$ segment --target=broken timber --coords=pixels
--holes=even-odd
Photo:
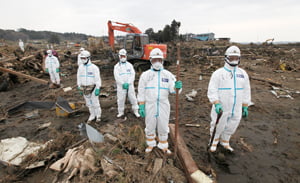
[[[48,81],[41,79],[28,75],[18,72],[8,69],[1,67],[0,66],[0,71],[5,72],[7,72],[15,75],[20,77],[27,78],[31,80],[35,81],[42,84],[48,84]]]
[[[197,165],[193,159],[184,141],[178,133],[177,142],[178,140],[177,145],[178,151],[177,149],[177,154],[180,160],[184,167],[189,183],[213,183],[213,180],[211,179],[205,174],[201,171],[199,169]],[[175,128],[174,124],[169,124],[171,139],[173,142],[174,144],[175,138]]]
[[[269,79],[270,78],[264,79],[255,77],[251,76],[250,75],[250,79],[256,80],[269,83],[270,84],[276,86],[282,87],[282,84],[275,82]]]

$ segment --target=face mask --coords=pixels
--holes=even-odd
[[[89,62],[89,58],[81,58],[82,63],[85,65]]]
[[[126,58],[120,58],[120,61],[124,63],[125,61],[126,63]]]
[[[231,66],[234,67],[238,65],[239,65],[240,61],[241,60],[236,60],[230,61],[226,56],[225,58],[225,62]]]
[[[229,63],[231,66],[235,66],[239,64],[239,60],[233,60],[235,61],[230,61]]]
[[[51,55],[53,54],[48,54],[49,57],[53,56]]]
[[[152,64],[152,66],[154,69],[155,70],[160,70],[163,66],[161,62],[154,62],[156,63]]]

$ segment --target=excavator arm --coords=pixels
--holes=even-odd
[[[108,21],[108,30],[109,40],[109,44],[111,47],[113,51],[114,49],[114,30],[116,30],[129,33],[138,33],[138,34],[142,33],[138,28],[133,25],[128,23],[124,23]],[[113,25],[112,23],[116,24],[118,25]]]

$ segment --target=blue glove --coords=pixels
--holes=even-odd
[[[145,113],[145,104],[140,104],[139,107],[139,112],[140,116],[144,118],[146,114]]]
[[[49,73],[49,71],[47,67],[45,72],[48,73]]]
[[[217,114],[220,114],[220,111],[223,111],[222,105],[220,103],[216,103],[215,106],[215,110]]]
[[[129,87],[129,83],[125,83],[122,85],[123,89],[128,89]]]
[[[175,84],[175,88],[177,89],[181,89],[182,87],[182,81],[176,81]]]
[[[59,73],[60,71],[60,69],[58,68],[56,68],[56,72]]]
[[[83,96],[83,92],[80,87],[77,87],[78,90],[80,95]]]
[[[100,89],[95,89],[95,96],[99,96],[100,92]]]
[[[248,117],[248,107],[247,106],[243,106],[242,109],[242,116],[244,117]]]

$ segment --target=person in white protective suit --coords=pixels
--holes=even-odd
[[[154,48],[150,53],[150,61],[152,65],[150,69],[142,73],[139,80],[138,88],[138,92],[139,112],[141,117],[145,117],[146,129],[145,127],[146,142],[148,146],[145,151],[147,153],[151,152],[156,145],[160,149],[165,153],[170,154],[171,152],[168,148],[168,139],[169,127],[170,105],[168,97],[170,93],[175,93],[175,89],[180,89],[181,92],[182,85],[182,81],[176,81],[175,77],[172,73],[168,71],[163,68],[163,52],[158,48]],[[158,134],[158,146],[156,140],[156,130]]]
[[[89,109],[90,115],[87,121],[87,123],[89,123],[96,119],[96,123],[101,121],[101,109],[99,99],[101,83],[100,71],[98,67],[94,64],[91,61],[90,56],[90,52],[89,52],[85,50],[80,55],[80,59],[82,63],[79,67],[77,73],[77,82],[78,88],[80,95],[83,95],[86,103],[86,105]]]
[[[220,68],[213,73],[210,80],[207,94],[210,102],[212,103],[211,116],[210,132],[211,136],[213,131],[216,124],[217,115],[222,111],[222,115],[216,128],[216,132],[212,143],[210,149],[211,152],[215,152],[219,142],[226,149],[230,151],[234,151],[233,150],[229,143],[231,137],[235,132],[240,122],[242,116],[247,118],[248,114],[248,106],[251,101],[251,97],[250,84],[248,75],[245,70],[238,67],[240,60],[241,54],[240,49],[236,46],[230,46],[225,53],[225,64],[223,68]]]
[[[19,41],[19,46],[23,53],[25,51],[24,47],[24,43],[20,38]]]
[[[118,109],[118,113],[117,117],[120,117],[124,115],[124,112],[126,97],[128,95],[129,100],[132,106],[132,110],[136,117],[140,117],[138,110],[139,108],[136,97],[134,87],[135,71],[132,65],[132,64],[127,61],[127,57],[126,55],[127,53],[125,49],[121,49],[119,52],[119,60],[120,60],[114,67],[114,77],[116,81],[117,89],[117,97]]]
[[[47,73],[49,73],[51,82],[55,85],[58,86],[60,85],[60,77],[59,73],[60,71],[60,64],[58,58],[56,57],[52,54],[52,50],[47,50],[47,56],[45,62],[45,68]]]
[[[81,58],[80,60],[80,56],[82,52],[82,51],[86,50],[84,48],[80,48],[79,51],[79,53],[77,59],[77,63],[79,67],[82,63]]]

